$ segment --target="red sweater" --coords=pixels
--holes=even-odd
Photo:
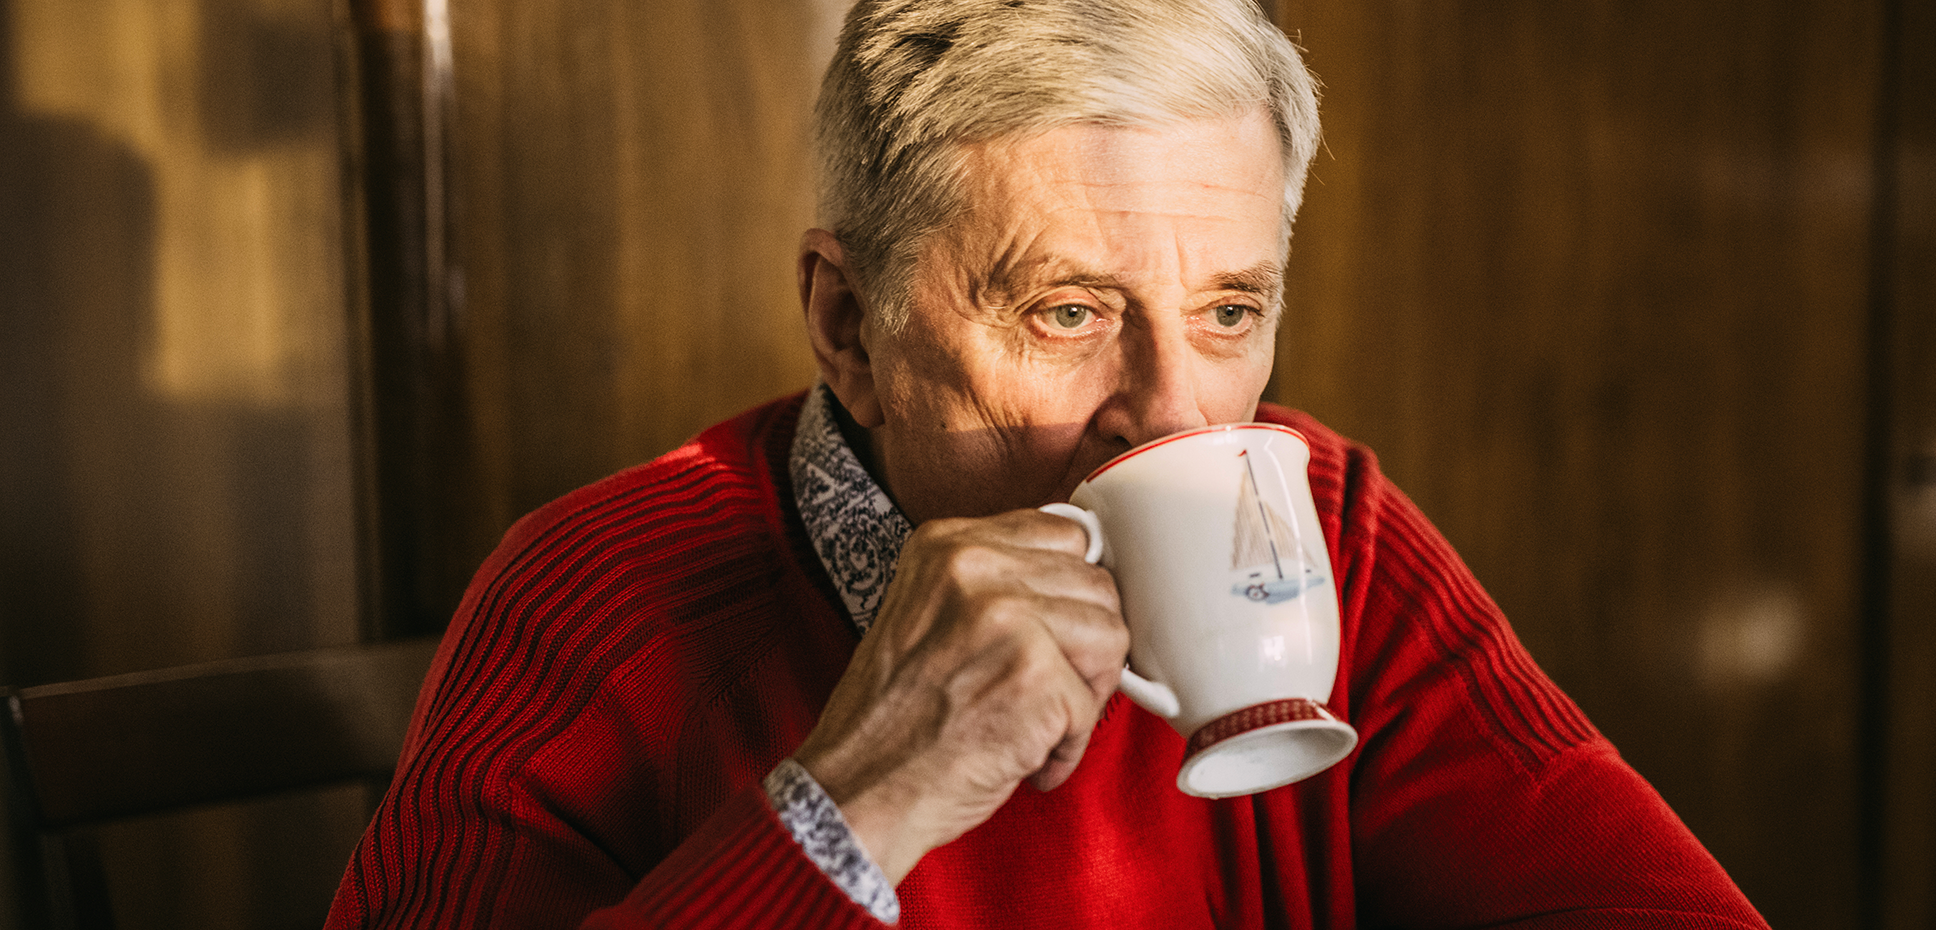
[[[808,540],[789,487],[787,460],[800,399],[794,396],[716,426],[677,451],[562,498],[515,525],[468,590],[428,678],[396,780],[354,855],[333,906],[328,926],[879,927],[821,873],[773,816],[758,781],[805,738],[858,640]],[[1051,793],[1023,786],[990,821],[924,858],[899,887],[904,927],[1178,928],[1183,927],[1766,927],[1727,877],[1660,799],[1533,664],[1486,595],[1435,530],[1378,471],[1373,457],[1304,415],[1265,405],[1258,418],[1294,426],[1311,440],[1310,480],[1338,579],[1343,627],[1340,674],[1329,705],[1362,734],[1356,753],[1319,777],[1254,796],[1213,801],[1185,796],[1173,786],[1184,743],[1166,723],[1116,696],[1072,779]]]

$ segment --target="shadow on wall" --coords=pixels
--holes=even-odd
[[[0,0],[0,682],[20,687],[240,655],[342,643],[355,637],[338,156],[329,3],[286,0],[201,0],[194,6],[132,0],[76,5],[63,0]],[[179,815],[112,828],[101,836],[123,926],[316,926],[364,815],[361,795],[337,793]],[[10,861],[0,861],[0,912],[24,900]],[[17,925],[16,913],[0,913],[0,928]],[[287,874],[326,875],[295,885]]]
[[[202,47],[223,51],[199,59],[196,99],[201,133],[211,147],[242,152],[280,144],[301,144],[331,134],[336,116],[333,95],[317,93],[318,88],[335,88],[330,35],[313,27],[324,18],[300,19],[271,15],[256,0],[200,0],[198,30]]]
[[[12,14],[0,17],[0,220],[0,424],[0,579],[0,680],[23,686],[82,677],[94,671],[87,654],[83,522],[76,504],[84,496],[73,480],[87,470],[80,461],[90,446],[125,439],[127,426],[153,420],[137,375],[139,347],[150,339],[155,180],[143,157],[83,120],[22,114],[14,109]]]
[[[0,133],[0,206],[0,398],[0,608],[0,677],[23,685],[338,641],[354,630],[348,551],[348,463],[335,98],[327,8],[294,17],[267,0],[204,0],[185,17],[164,5],[123,1],[80,10],[49,0],[0,0]]]

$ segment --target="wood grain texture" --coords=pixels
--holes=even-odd
[[[375,468],[371,525],[374,628],[389,636],[440,630],[475,569],[515,519],[571,489],[669,450],[704,427],[766,398],[806,387],[813,378],[793,276],[795,249],[812,216],[807,117],[843,6],[837,2],[628,3],[615,0],[454,0],[449,5],[450,72],[447,96],[440,98],[434,67],[417,112],[408,93],[373,93],[371,81],[391,75],[399,89],[436,42],[410,31],[430,23],[387,14],[395,0],[351,0],[365,46],[365,140],[419,145],[423,171],[415,188],[368,152],[370,405]]]
[[[1366,3],[1286,2],[1282,20],[1325,82],[1326,139],[1294,245],[1278,395],[1372,445],[1498,599],[1537,658],[1687,820],[1776,926],[1851,927],[1856,914],[1857,647],[1866,371],[1864,360],[1881,8],[1877,3]]]
[[[806,119],[839,11],[808,3],[700,2],[653,3],[474,0],[452,10],[457,94],[451,129],[452,262],[462,281],[457,313],[494,513],[501,523],[577,485],[672,448],[702,427],[778,393],[805,388],[813,379],[792,271],[799,237],[812,221]]]
[[[329,0],[0,0],[0,679],[22,685],[350,641],[356,636],[341,242],[340,160]],[[131,824],[102,841],[131,927],[317,925],[334,879],[315,860],[342,861],[359,830],[361,798],[289,799],[273,806]],[[26,902],[26,889],[0,887],[0,927]]]
[[[1892,176],[1893,204],[1884,216],[1887,254],[1879,265],[1886,313],[1881,355],[1888,365],[1888,432],[1883,465],[1890,545],[1882,649],[1886,725],[1880,777],[1881,874],[1877,885],[1882,925],[1890,930],[1918,930],[1936,925],[1936,93],[1936,11],[1930,4],[1900,2],[1890,32],[1895,43],[1896,92],[1892,95],[1893,143],[1882,155]]]
[[[348,489],[337,140],[328,5],[302,0],[212,0],[164,5],[128,0],[79,5],[43,0],[8,0],[0,9],[0,230],[0,491],[0,616],[5,618],[0,674],[18,685],[346,640],[354,635]]]

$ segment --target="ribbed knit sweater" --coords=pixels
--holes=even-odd
[[[718,425],[672,453],[569,495],[517,523],[471,584],[430,671],[395,781],[351,860],[330,916],[329,927],[880,927],[821,872],[777,820],[758,782],[803,741],[858,642],[840,597],[812,551],[789,487],[787,454],[801,401],[796,395]],[[1265,405],[1257,418],[1298,428],[1311,442],[1310,480],[1338,583],[1343,635],[1338,682],[1328,705],[1361,732],[1360,747],[1342,763],[1304,782],[1244,798],[1208,800],[1181,795],[1173,783],[1185,744],[1165,722],[1115,696],[1070,781],[1046,794],[1024,785],[988,822],[924,858],[898,888],[904,927],[1182,928],[1517,927],[1765,928],[1733,883],[1658,797],[1529,659],[1494,605],[1436,531],[1378,471],[1373,457],[1303,414]]]

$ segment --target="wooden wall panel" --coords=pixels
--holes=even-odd
[[[0,0],[0,681],[28,685],[354,640],[356,609],[341,242],[340,158],[329,0]],[[348,855],[363,799],[336,795],[131,824],[103,839],[125,927],[317,925],[331,880],[295,877],[281,866]],[[0,885],[0,927],[11,926],[31,890]]]
[[[451,19],[455,90],[449,125],[451,309],[481,477],[483,524],[461,541],[460,562],[474,567],[515,517],[572,488],[668,450],[702,427],[758,402],[809,385],[813,376],[792,272],[799,235],[812,223],[807,115],[844,6],[836,2],[674,2],[643,4],[604,0],[452,0]]]
[[[1876,771],[1881,869],[1874,889],[1881,926],[1894,930],[1921,930],[1936,925],[1936,93],[1936,10],[1928,3],[1899,2],[1890,25],[1896,81],[1887,101],[1893,109],[1882,167],[1890,173],[1892,201],[1881,219],[1884,253],[1878,263],[1884,324],[1878,356],[1888,368],[1884,385],[1889,415],[1880,426],[1885,431],[1881,469],[1891,556],[1880,597],[1883,636],[1877,644],[1884,718],[1882,751]]]
[[[1368,3],[1293,0],[1281,16],[1324,81],[1326,138],[1294,244],[1277,393],[1380,450],[1386,468],[1444,530],[1507,612],[1535,656],[1681,813],[1776,926],[1851,927],[1858,911],[1857,783],[1866,335],[1882,8],[1878,2]]]
[[[353,635],[338,176],[328,5],[320,0],[208,0],[164,5],[128,0],[78,5],[52,0],[7,0],[0,4],[0,246],[0,569],[0,613],[9,619],[0,674],[20,685],[273,650]]]

